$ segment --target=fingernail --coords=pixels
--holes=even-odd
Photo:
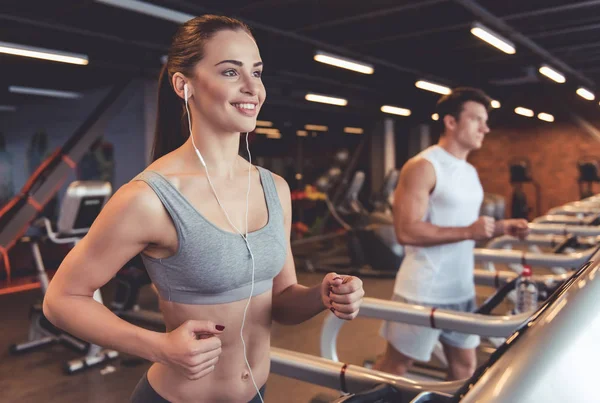
[[[330,308],[331,312],[335,313],[335,309],[332,307]]]
[[[215,326],[218,331],[223,331],[225,328],[225,326],[221,325],[217,325]]]

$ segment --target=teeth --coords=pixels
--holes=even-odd
[[[241,104],[240,103],[236,104],[231,104],[238,108],[252,110],[254,110],[256,106],[255,104],[245,103]]]

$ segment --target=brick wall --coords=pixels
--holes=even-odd
[[[584,156],[593,156],[600,159],[600,141],[576,126],[558,125],[538,126],[537,127],[517,130],[500,129],[494,130],[487,135],[482,148],[471,155],[468,160],[477,168],[485,191],[502,195],[506,198],[506,215],[510,216],[510,204],[512,193],[508,168],[509,160],[516,157],[526,157],[530,159],[532,176],[539,184],[541,188],[540,206],[541,212],[536,211],[535,188],[530,184],[525,184],[524,188],[529,205],[532,209],[529,219],[531,219],[547,212],[549,208],[579,199],[579,189],[577,181],[579,174],[576,161]],[[600,192],[600,183],[593,186],[595,192]]]

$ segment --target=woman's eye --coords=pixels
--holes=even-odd
[[[222,74],[228,77],[232,77],[238,74],[237,73],[235,70],[227,70]]]
[[[264,72],[260,71],[255,71],[254,74],[254,76],[259,78],[262,77],[262,73]]]

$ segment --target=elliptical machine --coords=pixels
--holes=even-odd
[[[75,181],[69,186],[63,200],[57,222],[57,232],[53,229],[50,219],[43,217],[37,220],[35,226],[46,233],[42,235],[21,238],[30,244],[42,293],[44,297],[49,286],[49,278],[39,248],[39,242],[46,237],[56,244],[77,244],[87,232],[112,193],[111,185],[107,182],[95,181]],[[104,350],[100,346],[84,342],[53,326],[44,316],[41,303],[37,303],[30,309],[30,325],[27,341],[9,346],[9,352],[14,355],[28,352],[55,344],[59,342],[84,355],[80,358],[64,362],[64,371],[68,374],[73,374],[87,368],[101,364],[119,357],[119,352],[112,350]],[[94,294],[94,298],[98,303],[103,303],[101,292],[97,289]]]
[[[523,189],[523,184],[527,183],[531,183],[534,185],[536,192],[536,203],[537,213],[540,214],[540,188],[538,183],[534,181],[531,175],[531,165],[529,160],[525,158],[512,159],[509,164],[510,178],[510,182],[513,187],[513,192],[511,204],[511,217],[528,219],[532,209],[529,206],[526,195]]]
[[[578,181],[580,194],[580,198],[583,200],[594,195],[593,188],[593,183],[596,182],[596,183],[600,182],[599,169],[597,160],[590,157],[580,159],[578,162],[578,167],[580,175]]]
[[[357,198],[364,184],[365,178],[364,172],[357,171],[349,185],[341,202],[335,207],[328,198],[326,201],[332,217],[336,220],[343,229],[342,233],[321,237],[324,247],[319,251],[311,251],[304,257],[302,252],[294,253],[297,264],[309,271],[319,271],[368,276],[394,278],[404,256],[404,248],[397,242],[393,225],[393,217],[389,214],[379,211],[372,213],[367,210]],[[388,200],[395,187],[397,180],[397,174],[389,174],[378,196],[382,200]],[[302,242],[295,242],[296,246],[300,247]]]

